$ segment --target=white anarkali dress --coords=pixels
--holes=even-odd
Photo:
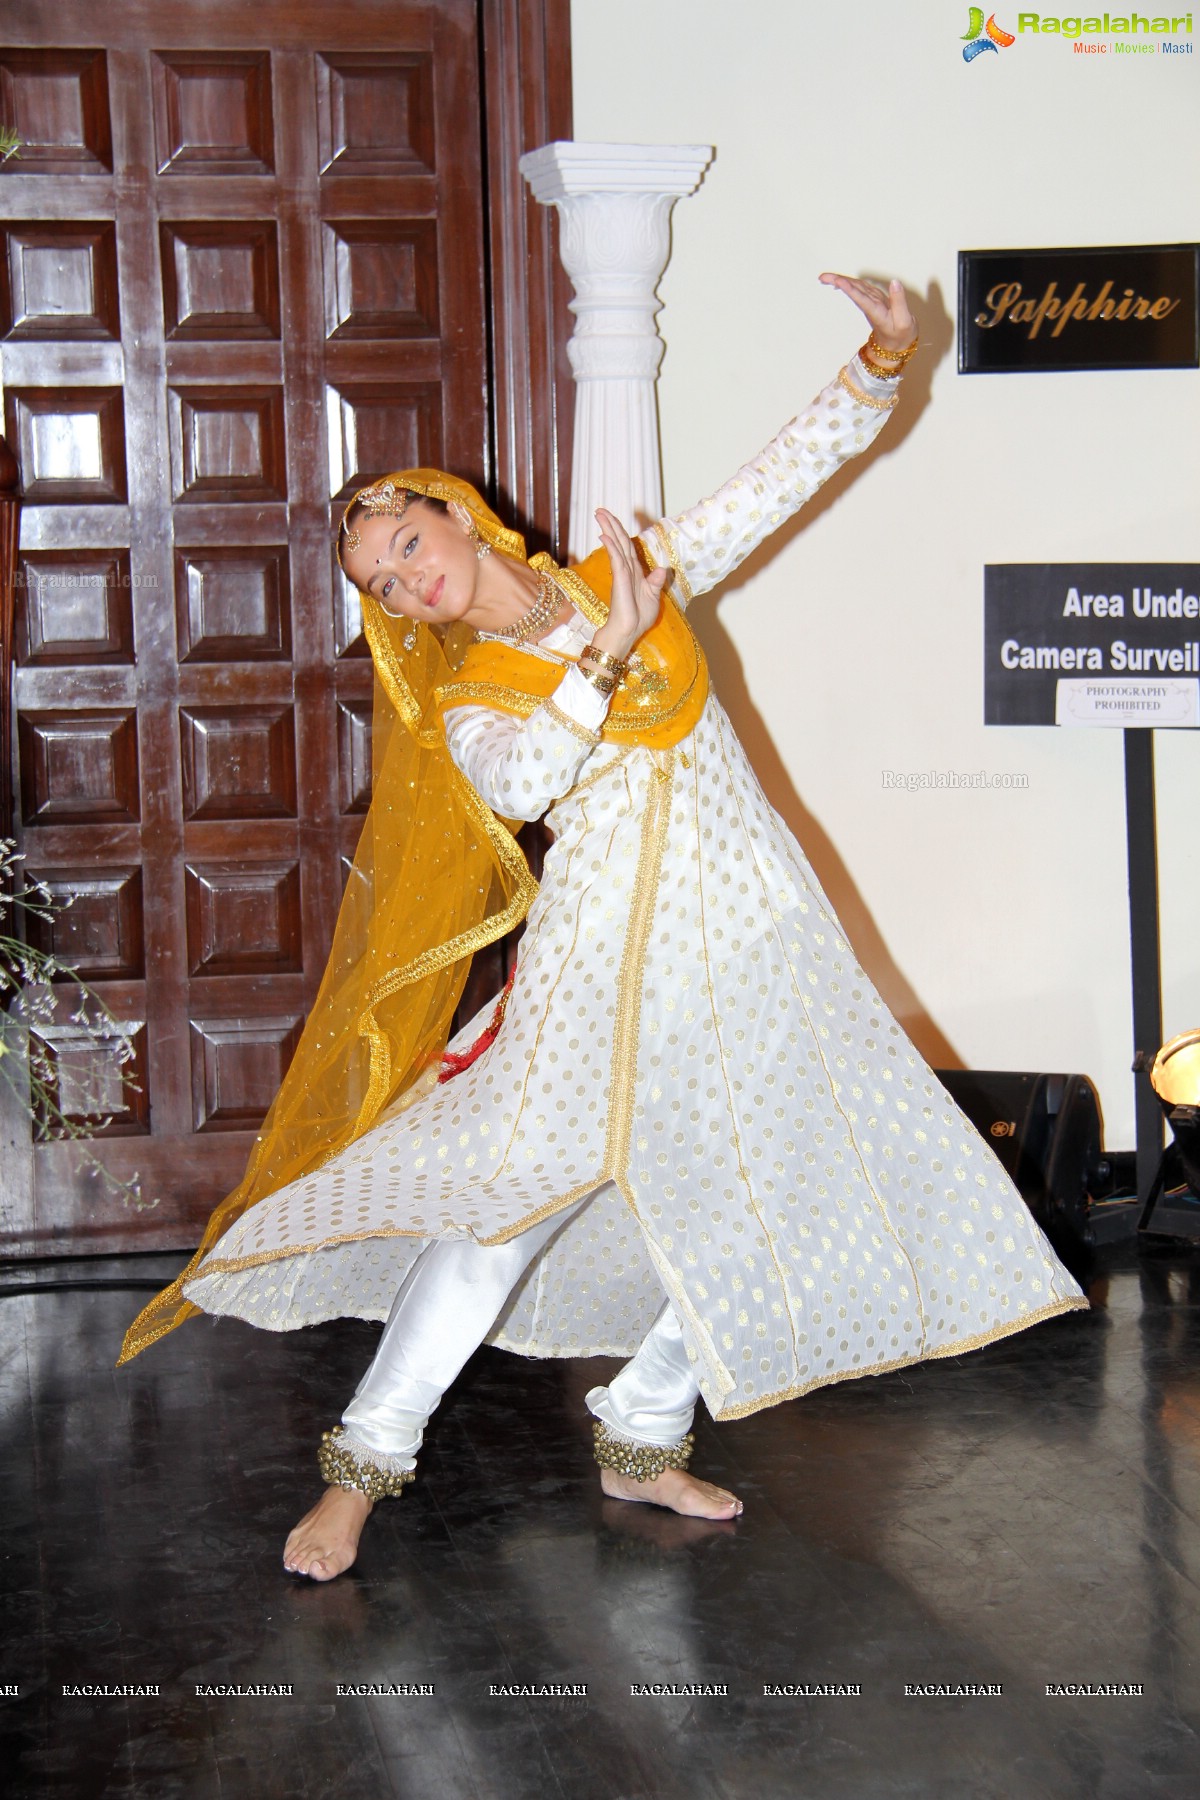
[[[407,1270],[429,1240],[453,1235],[497,1243],[590,1194],[531,1263],[485,1341],[530,1356],[631,1355],[670,1295],[710,1414],[730,1420],[841,1379],[971,1349],[1086,1302],[994,1154],[921,1057],[859,965],[802,849],[767,801],[720,704],[711,694],[694,732],[669,750],[600,742],[606,701],[571,667],[553,697],[524,720],[474,705],[446,716],[450,752],[487,803],[509,818],[546,818],[554,839],[519,948],[515,982],[499,1038],[465,1072],[382,1118],[348,1150],[250,1208],[214,1246],[184,1290],[198,1307],[282,1331],[342,1315],[384,1320]],[[889,387],[856,360],[710,499],[644,534],[652,558],[671,565],[679,605],[712,588],[882,427]],[[529,653],[574,657],[595,631],[579,614]],[[453,1040],[465,1049],[485,1025],[490,1005]]]

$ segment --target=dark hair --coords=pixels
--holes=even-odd
[[[339,529],[337,540],[337,551],[339,562],[343,559],[347,531],[355,525],[366,510],[361,501],[356,501],[350,508]],[[409,505],[419,503],[443,514],[448,514],[449,508],[448,503],[437,497],[422,495],[410,490],[404,490],[407,494]]]

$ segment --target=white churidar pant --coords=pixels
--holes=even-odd
[[[482,1246],[472,1237],[436,1239],[427,1244],[400,1286],[374,1358],[342,1416],[343,1444],[361,1458],[394,1469],[414,1469],[427,1422],[443,1395],[490,1330],[510,1292],[536,1253],[574,1212],[588,1203],[585,1198],[503,1243]],[[585,1398],[589,1410],[615,1433],[636,1443],[675,1445],[689,1432],[700,1390],[687,1355],[679,1320],[667,1299],[640,1348],[608,1385],[591,1388]]]

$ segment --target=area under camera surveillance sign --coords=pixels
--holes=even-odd
[[[985,568],[985,723],[989,725],[1050,725],[1106,727],[1195,727],[1200,725],[1200,566],[1181,564],[1079,564],[995,564]]]

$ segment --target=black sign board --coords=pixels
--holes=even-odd
[[[1200,564],[996,564],[985,569],[985,723],[989,725],[1192,726],[1200,725]]]
[[[959,371],[965,373],[1200,366],[1199,244],[1154,246],[962,251],[958,263]]]

